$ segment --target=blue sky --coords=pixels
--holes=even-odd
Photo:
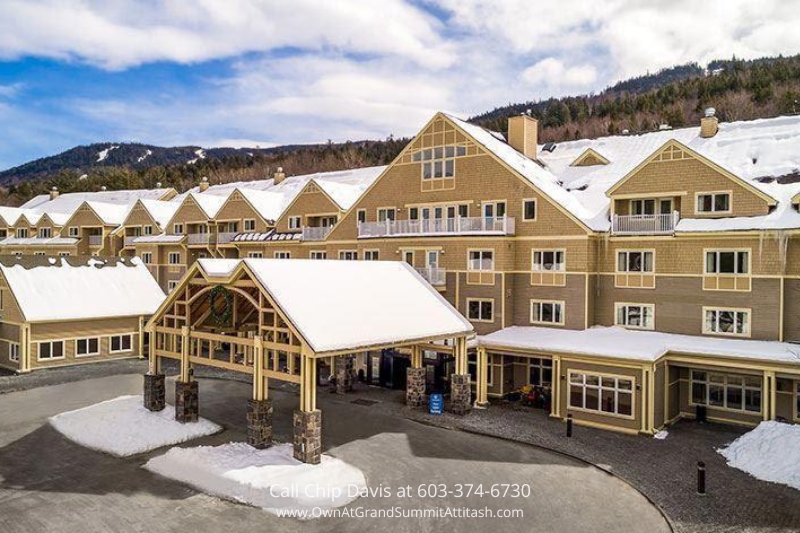
[[[800,53],[800,7],[796,1],[729,1],[565,0],[557,4],[527,0],[336,0],[70,0],[4,0],[0,5],[0,170],[85,143],[108,141],[136,141],[160,145],[253,146],[411,135],[438,109],[466,116],[511,102],[596,91],[619,79],[688,61]]]

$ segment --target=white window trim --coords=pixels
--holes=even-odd
[[[565,301],[555,300],[535,299],[531,299],[529,305],[529,318],[531,324],[550,326],[561,326],[565,325],[565,318],[566,308]],[[558,305],[561,307],[560,318],[560,322],[555,322],[535,321],[533,311],[535,305],[549,304]]]
[[[533,222],[538,220],[538,198],[524,198],[521,205],[522,207],[521,220],[527,222]],[[525,206],[529,202],[534,202],[534,218],[526,218],[525,213],[526,213]]]
[[[310,259],[319,260],[323,260],[327,259],[327,253],[326,251],[316,250],[312,250],[314,251],[310,251],[309,256]]]
[[[472,322],[489,323],[495,323],[495,298],[466,298],[466,316],[468,320]],[[491,302],[491,313],[492,317],[491,320],[482,318],[482,312],[480,304],[479,307],[479,314],[480,318],[472,318],[469,316],[470,302],[480,302],[478,303]]]
[[[256,219],[244,219],[243,224],[243,230],[246,231],[255,231],[256,223]]]
[[[168,255],[168,264],[171,265],[181,265],[182,263],[181,252],[169,252]],[[177,257],[177,262],[173,262],[172,259],[173,257]]]
[[[733,211],[733,190],[720,190],[718,191],[704,191],[696,192],[694,196],[694,212],[696,216],[730,215]],[[728,201],[728,210],[724,211],[717,211],[713,209],[715,199],[713,196],[727,194],[729,198]],[[699,196],[713,195],[712,196],[712,211],[699,211]]]
[[[495,252],[493,248],[475,248],[467,250],[467,270],[475,272],[495,272]],[[482,255],[487,252],[492,254],[491,265],[492,269],[474,269],[472,263],[470,256],[472,252],[478,252]],[[480,266],[482,267],[485,261],[482,256],[480,260]]]
[[[567,377],[567,398],[566,400],[567,410],[571,410],[630,420],[636,419],[636,378],[632,376],[609,374],[595,372],[582,369],[574,369],[568,368],[566,373]],[[572,378],[573,374],[583,375],[583,384],[574,384],[582,387],[584,391],[582,404],[585,406],[586,402],[586,376],[598,377],[600,385],[603,378],[614,378],[618,380],[622,379],[631,382],[631,390],[620,389],[616,380],[614,389],[615,393],[615,412],[611,412],[603,411],[601,407],[602,401],[602,384],[598,389],[598,409],[592,409],[584,407],[576,407],[571,404],[571,388],[573,384]],[[619,393],[621,390],[625,395],[630,391],[631,398],[631,415],[619,414]]]
[[[384,206],[376,208],[376,221],[380,223],[384,223],[388,220],[393,221],[397,221],[397,210],[396,206]],[[387,216],[384,220],[380,220],[381,212],[385,212],[384,214],[392,213],[392,218],[391,219]]]
[[[358,260],[358,250],[354,250],[350,249],[352,250],[341,250],[338,252],[338,256],[339,260]],[[345,256],[347,254],[353,254],[355,258],[351,259],[346,259]]]
[[[291,216],[287,218],[288,224],[288,228],[291,230],[297,230],[302,229],[302,216]]]
[[[132,352],[134,349],[133,334],[129,333],[127,334],[111,335],[108,340],[109,344],[109,353],[123,353]],[[118,350],[113,350],[113,338],[120,338],[120,346],[122,346],[122,342],[121,339],[125,337],[130,337],[130,348],[126,349],[122,348]]]
[[[367,249],[363,251],[364,260],[370,260],[375,261],[380,260],[380,250],[378,249]],[[376,254],[376,257],[373,259],[367,259],[367,254]]]
[[[173,233],[177,235],[183,235],[184,233],[184,224],[182,223],[177,223],[173,224]]]
[[[291,257],[291,252],[289,251],[275,251],[273,255],[273,258],[278,259],[290,259]]]
[[[80,234],[80,228],[76,226],[70,226],[68,229],[68,236],[72,238],[78,238]]]
[[[549,249],[539,248],[535,248],[531,250],[531,271],[536,272],[566,272],[566,248],[555,248]],[[561,267],[552,270],[548,270],[541,268],[536,268],[542,265],[538,264],[534,260],[536,253],[542,254],[551,252],[562,254],[562,263],[555,263]]]
[[[168,280],[167,285],[168,292],[172,292],[180,284],[179,280]]]
[[[87,338],[74,339],[74,352],[76,358],[89,357],[96,356],[100,355],[101,351],[101,337],[85,337]],[[88,352],[84,354],[78,354],[78,341],[87,341],[87,350],[89,347],[89,341],[96,338],[97,342],[97,352]]]
[[[704,368],[690,368],[688,404],[691,406],[703,405],[710,409],[741,413],[757,416],[762,413],[766,404],[764,395],[763,384],[763,380],[758,376],[747,374],[738,374],[734,372],[723,372],[708,370]],[[727,377],[740,376],[744,379],[748,377],[753,378],[759,378],[759,387],[743,385],[742,390],[742,409],[728,407],[727,403],[727,394],[728,384],[726,379],[725,383],[716,383],[710,381],[710,376],[713,375]],[[746,404],[746,389],[756,390],[760,390],[760,401],[761,403],[759,411],[748,410],[745,408]],[[719,386],[723,387],[723,406],[710,405],[710,385]],[[694,401],[693,387],[694,383],[701,383],[706,385],[706,403],[699,404]],[[694,372],[702,372],[706,373],[706,381],[694,380]]]
[[[615,263],[615,273],[634,274],[645,274],[649,275],[655,273],[657,269],[656,260],[656,253],[655,249],[617,249],[614,259]],[[652,270],[649,271],[645,270],[637,271],[623,270],[619,270],[619,253],[624,253],[628,254],[633,253],[652,253]],[[642,262],[644,267],[644,255]],[[625,262],[627,268],[628,261]]]
[[[646,303],[622,302],[615,302],[614,313],[614,324],[628,329],[647,330],[655,330],[655,305]],[[650,308],[651,323],[650,326],[637,326],[625,324],[621,324],[619,321],[619,310],[624,307],[641,307],[644,313],[644,308]]]
[[[751,276],[752,270],[752,252],[750,248],[703,248],[703,269],[704,275],[713,276]],[[713,272],[708,272],[708,266],[707,257],[709,253],[726,253],[724,252],[743,253],[748,253],[747,264],[748,273],[735,273]],[[717,258],[717,266],[719,266],[719,261]],[[735,265],[738,265],[738,261],[735,261]]]
[[[51,341],[39,341],[37,347],[37,361],[45,361],[60,360],[65,359],[66,354],[65,351],[65,344],[63,340],[53,340]],[[62,343],[62,355],[59,357],[52,357],[42,358],[41,354],[42,344],[51,344],[51,354],[53,352],[52,348],[52,344],[56,343]]]
[[[8,357],[9,361],[14,362],[19,362],[20,356],[20,343],[16,342],[8,342]]]
[[[702,306],[702,333],[705,335],[728,337],[749,338],[752,334],[752,309],[748,308],[734,308],[728,307]],[[747,320],[746,323],[746,333],[729,333],[718,331],[708,330],[706,320],[706,314],[710,311],[742,313],[746,313]]]
[[[142,261],[145,265],[149,265],[152,264],[152,252],[145,252],[141,253],[140,257]]]

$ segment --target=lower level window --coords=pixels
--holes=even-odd
[[[132,335],[119,335],[117,336],[112,336],[110,344],[110,352],[117,352],[130,351],[132,348]]]
[[[531,300],[531,315],[530,319],[532,323],[539,324],[564,324],[564,302]]]
[[[292,253],[288,252],[275,252],[274,254],[274,258],[277,259],[290,259]]]
[[[547,358],[531,358],[529,361],[529,384],[539,386],[548,385],[552,385],[552,360]]]
[[[468,319],[476,321],[489,322],[493,322],[493,300],[486,300],[468,299],[467,301]]]
[[[695,370],[691,371],[691,385],[692,403],[741,411],[760,412],[762,399],[762,385],[761,378],[756,376],[728,375]]]
[[[38,360],[44,360],[64,358],[64,345],[63,341],[52,341],[50,342],[40,342],[39,347]]]
[[[342,260],[358,260],[358,252],[356,251],[340,251],[339,254],[339,259]]]
[[[99,338],[87,338],[83,339],[76,339],[76,356],[82,356],[99,355]]]
[[[263,258],[263,252],[248,252],[247,257],[250,258]]]
[[[379,251],[377,250],[367,250],[365,251],[364,252],[364,259],[367,260],[372,260],[376,261],[379,260]]]
[[[704,315],[703,333],[737,336],[749,336],[750,332],[750,314],[748,310],[725,309],[711,309],[705,308]]]
[[[646,329],[650,330],[654,329],[654,306],[642,304],[616,304],[616,324],[630,328],[639,329]]]
[[[603,413],[633,417],[633,379],[571,372],[569,381],[570,387],[570,407]]]
[[[17,343],[9,343],[9,351],[8,356],[10,361],[15,362],[19,362],[19,353],[20,345]]]
[[[310,253],[310,257],[311,259],[320,260],[324,260],[328,257],[326,251],[311,251]]]

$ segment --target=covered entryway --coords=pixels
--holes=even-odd
[[[471,407],[470,381],[467,366],[467,338],[473,334],[472,326],[410,266],[400,262],[367,262],[257,259],[201,259],[193,266],[146,326],[152,338],[149,371],[145,378],[145,406],[152,411],[165,408],[165,380],[161,368],[162,358],[180,360],[180,373],[176,386],[176,420],[194,423],[199,417],[199,390],[191,369],[199,364],[253,375],[253,392],[247,414],[249,444],[261,448],[271,445],[272,407],[268,394],[269,379],[297,384],[300,392],[299,406],[294,415],[294,456],[303,462],[316,463],[321,459],[321,411],[316,408],[317,372],[320,361],[325,361],[344,383],[353,354],[393,349],[409,353],[406,381],[408,403],[417,406],[425,403],[426,375],[422,359],[423,351],[448,352],[455,358],[454,372],[451,376],[450,409],[463,414]],[[384,302],[393,302],[388,310]]]

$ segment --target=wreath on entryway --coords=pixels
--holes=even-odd
[[[223,286],[215,286],[210,292],[209,297],[209,301],[211,316],[216,323],[221,325],[226,324],[231,320],[233,308],[233,299],[229,290]],[[219,298],[223,298],[224,304],[221,310],[218,310],[216,304]]]

